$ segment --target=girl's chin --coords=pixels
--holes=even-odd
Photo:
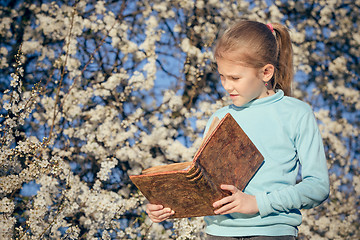
[[[238,107],[240,107],[249,102],[243,101],[239,102],[241,101],[231,101],[234,103],[232,104]]]

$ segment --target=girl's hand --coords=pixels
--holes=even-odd
[[[221,200],[217,201],[213,204],[213,207],[218,209],[213,212],[216,214],[228,214],[238,212],[238,213],[249,214],[255,214],[259,212],[255,196],[247,194],[244,193],[232,185],[220,185],[221,189],[229,191],[232,193],[230,196],[225,197]]]
[[[158,223],[163,221],[167,219],[176,212],[174,212],[174,211],[169,208],[165,208],[161,205],[151,204],[150,203],[146,205],[146,212],[150,218],[153,222]]]

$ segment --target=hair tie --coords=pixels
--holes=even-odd
[[[274,30],[274,29],[271,23],[265,25],[270,29],[273,34]]]

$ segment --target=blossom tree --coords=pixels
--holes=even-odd
[[[290,29],[293,41],[295,71],[294,97],[307,101],[313,106],[324,139],[331,182],[330,198],[318,208],[303,211],[303,223],[300,228],[300,239],[359,239],[359,194],[360,190],[359,159],[359,125],[360,113],[359,76],[360,34],[359,1],[336,0],[286,1],[177,0],[63,1],[2,1],[0,8],[0,88],[1,92],[0,129],[0,239],[94,239],[201,239],[204,235],[202,218],[182,219],[167,221],[161,224],[152,224],[144,212],[145,200],[129,179],[129,175],[138,174],[145,168],[177,162],[190,161],[201,141],[203,131],[208,118],[214,111],[228,103],[213,65],[212,46],[221,32],[235,20],[242,18],[264,22],[281,22]]]

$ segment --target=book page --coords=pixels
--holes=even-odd
[[[182,163],[176,163],[165,165],[152,167],[144,170],[143,169],[142,174],[149,174],[165,172],[174,171],[180,171],[189,169],[190,165],[191,167],[192,162],[184,162]]]

